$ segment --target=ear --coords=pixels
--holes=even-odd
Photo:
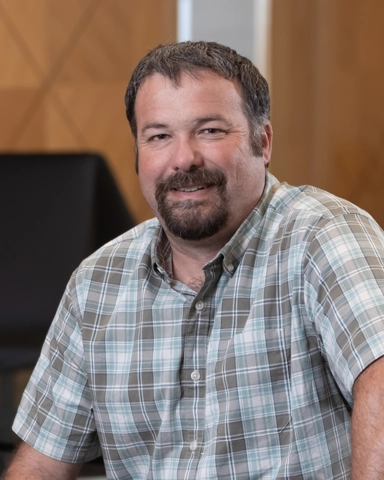
[[[273,132],[272,127],[270,122],[269,121],[264,125],[264,130],[261,135],[262,145],[262,149],[264,161],[265,166],[268,166],[271,157],[272,147]]]

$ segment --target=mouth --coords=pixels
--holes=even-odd
[[[177,191],[190,193],[191,192],[195,192],[199,190],[202,190],[208,188],[208,186],[203,186],[197,185],[199,186],[186,187],[174,188],[171,190]]]
[[[225,190],[227,180],[223,172],[218,169],[212,170],[198,169],[190,172],[180,172],[159,182],[156,187],[156,191],[155,195],[158,202],[165,201],[166,196],[170,195],[179,201],[188,200],[197,200],[202,201],[207,200],[210,195],[216,190],[221,196]]]

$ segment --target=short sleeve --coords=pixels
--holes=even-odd
[[[60,304],[59,308],[44,343],[41,355],[23,395],[13,426],[14,432],[26,442],[42,453],[55,459],[71,463],[80,463],[88,461],[99,456],[101,452],[94,420],[91,395],[88,386],[87,373],[80,328],[73,312],[73,306],[70,287],[68,286]]]
[[[357,214],[345,214],[324,222],[319,227],[308,249],[304,271],[304,295],[307,312],[314,323],[324,354],[333,375],[346,399],[352,404],[352,387],[357,376],[371,363],[384,354],[384,236],[382,231],[370,216]]]

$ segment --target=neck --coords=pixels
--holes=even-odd
[[[238,217],[236,221],[231,223],[211,237],[200,240],[186,240],[171,234],[164,223],[159,219],[161,223],[172,250],[172,259],[173,277],[196,291],[200,289],[205,279],[203,268],[205,264],[214,258],[217,254],[232,237],[245,219],[250,213],[254,207],[253,205],[252,208],[245,212],[242,217]],[[195,288],[198,284],[199,288]]]
[[[216,255],[229,239],[218,241],[212,238],[198,241],[189,241],[174,237],[168,232],[166,233],[172,249],[172,257],[173,277],[196,291],[200,289],[205,280],[205,276],[203,270],[203,266],[208,262],[213,259]]]

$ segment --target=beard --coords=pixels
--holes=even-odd
[[[201,240],[215,235],[226,224],[228,216],[227,198],[226,187],[227,181],[226,177],[220,169],[208,170],[202,168],[189,172],[185,172],[177,173],[157,183],[155,196],[157,203],[159,215],[162,217],[169,232],[176,236],[186,240]],[[167,195],[168,191],[194,187],[192,186],[214,187],[217,191],[217,198],[211,201],[207,209],[207,201],[192,200],[176,201],[170,201]]]

